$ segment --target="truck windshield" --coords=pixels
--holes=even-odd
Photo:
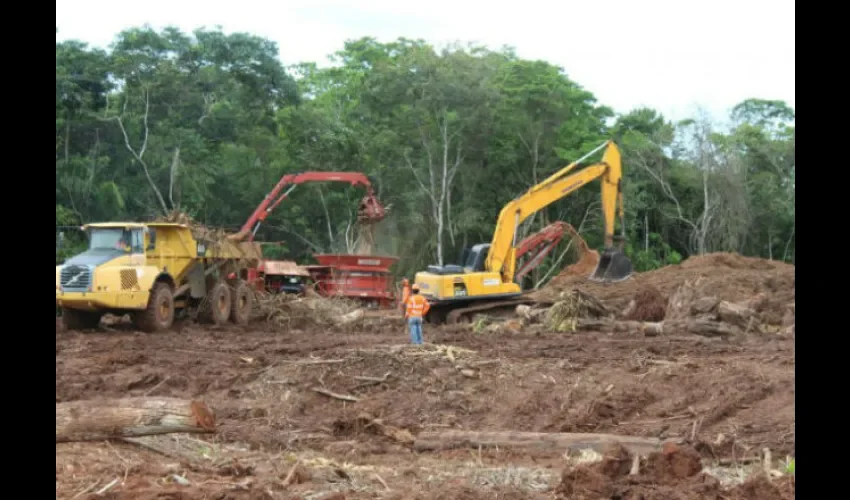
[[[122,228],[101,228],[92,230],[90,236],[89,249],[104,249],[129,251],[130,247],[130,232]]]

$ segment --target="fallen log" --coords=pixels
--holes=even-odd
[[[615,332],[636,333],[648,336],[657,336],[678,332],[710,337],[728,337],[738,334],[741,330],[734,325],[712,320],[701,318],[686,320],[666,320],[659,323],[631,321],[619,321],[604,319],[579,318],[575,324],[575,329],[579,331],[587,331],[605,333]]]
[[[355,310],[337,317],[332,320],[336,325],[341,326],[350,325],[348,324],[354,323],[363,319],[365,315],[365,311],[362,309],[357,309]]]
[[[184,432],[189,433],[210,433],[215,431],[215,418],[211,410],[203,402],[172,398],[128,398],[113,400],[90,400],[56,403],[56,442],[88,441]]]
[[[530,323],[538,323],[542,321],[546,314],[547,309],[539,308],[532,308],[532,306],[524,304],[519,304],[516,309],[516,314]]]
[[[741,332],[735,325],[726,324],[726,323],[704,319],[696,319],[688,321],[664,321],[664,331],[668,333],[672,332],[679,331],[710,337],[731,337]]]
[[[614,443],[619,443],[634,454],[644,455],[660,449],[665,441],[654,438],[605,434],[577,433],[546,433],[505,431],[501,432],[445,431],[443,432],[423,432],[416,436],[413,447],[415,451],[435,451],[459,448],[487,448],[491,447],[533,450],[541,452],[562,453],[568,450],[590,449],[602,453]]]
[[[750,320],[755,314],[755,311],[745,305],[733,303],[726,301],[721,301],[717,306],[717,318],[721,321],[743,327],[747,327]]]
[[[692,315],[708,314],[715,311],[720,301],[717,297],[711,296],[697,298],[690,307],[690,311]]]

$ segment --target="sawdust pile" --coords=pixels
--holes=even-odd
[[[312,326],[329,326],[350,325],[361,321],[364,317],[365,313],[357,302],[342,298],[330,297],[321,297],[312,292],[308,292],[305,296],[297,296],[290,294],[274,294],[262,292],[256,295],[257,310],[264,320],[279,327],[288,329]]]
[[[557,222],[571,238],[570,242],[576,261],[561,271],[560,276],[589,276],[596,268],[600,260],[600,256],[598,252],[590,248],[584,239],[572,225],[562,221]]]
[[[787,263],[754,258],[728,253],[713,253],[689,258],[679,265],[674,265],[643,273],[636,273],[628,280],[619,283],[607,284],[587,281],[588,273],[577,274],[574,269],[568,268],[537,293],[539,299],[554,300],[564,290],[577,289],[598,299],[609,308],[623,315],[627,313],[639,314],[635,308],[640,303],[660,303],[659,298],[647,290],[655,289],[668,305],[666,319],[670,319],[671,309],[686,310],[690,311],[693,305],[706,298],[733,303],[746,303],[755,309],[761,323],[779,326],[788,322],[788,311],[794,307],[794,288],[795,266]]]
[[[652,453],[644,460],[636,462],[633,456],[622,446],[616,445],[606,453],[601,461],[564,470],[560,484],[555,488],[555,498],[562,500],[636,499],[653,500],[679,499],[684,500],[722,499],[735,500],[789,500],[795,497],[795,478],[786,476],[769,480],[765,474],[758,475],[735,487],[723,488],[719,480],[703,472],[700,456],[693,448],[669,444],[660,452]]]

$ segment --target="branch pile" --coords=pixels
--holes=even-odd
[[[769,295],[761,291],[744,300],[735,302],[722,299],[714,295],[706,294],[704,290],[704,277],[686,280],[668,300],[666,322],[671,322],[708,325],[714,323],[727,325],[727,329],[734,333],[743,332],[768,333],[792,333],[795,321],[795,306],[794,301],[784,304],[784,313],[779,321],[776,320],[776,309],[783,306],[771,301]]]
[[[193,236],[196,240],[208,242],[219,242],[228,239],[230,235],[226,231],[219,229],[211,229],[196,221],[189,215],[178,210],[175,210],[165,216],[161,216],[155,219],[155,222],[165,222],[170,223],[183,224],[187,226],[191,229]]]
[[[560,332],[575,332],[578,328],[580,319],[587,318],[606,318],[611,316],[611,312],[596,298],[578,290],[571,290],[561,293],[558,300],[545,314],[545,324],[552,330]]]
[[[333,326],[350,325],[361,321],[366,314],[357,302],[341,298],[333,298],[310,295],[301,297],[290,294],[278,294],[258,293],[256,297],[258,310],[265,318],[269,322],[284,328],[300,328],[308,326]]]
[[[546,287],[535,293],[536,298],[550,300],[563,290],[578,289],[597,298],[609,308],[615,311],[622,311],[645,290],[656,289],[662,296],[673,298],[677,293],[691,296],[674,299],[670,306],[676,307],[674,302],[689,302],[704,297],[713,297],[733,303],[740,303],[748,300],[757,294],[764,294],[766,300],[758,305],[757,311],[763,323],[780,326],[787,305],[794,300],[794,288],[795,266],[786,263],[726,253],[715,253],[690,257],[678,265],[672,265],[641,273],[635,273],[628,280],[613,284],[591,282],[587,280],[587,274],[577,275],[569,272],[569,268],[563,272]],[[671,319],[669,307],[665,319]]]
[[[790,334],[794,332],[795,313],[794,292],[795,266],[786,263],[741,256],[736,254],[716,253],[688,258],[680,265],[673,265],[643,273],[636,273],[628,280],[614,284],[603,284],[587,281],[586,276],[578,276],[566,271],[548,287],[534,296],[542,303],[559,293],[556,304],[544,317],[538,306],[518,308],[517,313],[529,323],[543,323],[552,330],[563,331],[583,330],[604,332],[621,331],[658,335],[671,332],[686,332],[711,336],[727,336],[743,333]],[[615,314],[589,314],[574,302],[586,302],[589,296]],[[576,289],[581,291],[581,300],[576,299]],[[568,300],[564,300],[564,293],[570,294]]]
[[[692,280],[686,280],[666,302],[657,289],[649,287],[643,289],[621,314],[616,315],[600,301],[587,293],[576,290],[561,293],[558,301],[548,309],[524,305],[518,306],[516,312],[527,324],[541,323],[549,330],[561,332],[588,331],[608,333],[613,332],[637,333],[649,336],[679,333],[688,333],[712,337],[728,337],[744,333],[775,334],[794,334],[794,302],[788,303],[781,325],[766,323],[760,313],[770,301],[764,294],[757,294],[742,302],[733,302],[702,294],[701,289],[702,278]]]

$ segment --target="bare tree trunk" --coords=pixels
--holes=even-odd
[[[149,111],[149,92],[145,89],[145,109],[143,117],[144,131],[144,137],[138,152],[131,146],[129,138],[121,116],[115,118],[123,135],[126,148],[141,165],[146,178],[155,194],[163,213],[167,215],[169,211],[161,192],[157,187],[152,178],[147,164],[143,158],[146,151],[149,135],[149,127],[148,123]]]
[[[322,205],[325,215],[328,234],[329,240],[329,248],[333,248],[335,243],[335,239],[333,233],[331,220],[321,186],[317,186],[317,190],[319,194],[320,201]],[[348,227],[346,230],[346,235],[348,232]]]
[[[210,433],[215,431],[215,419],[213,414],[203,402],[172,398],[128,398],[115,400],[93,400],[56,403],[56,442],[86,441],[183,432],[192,433]]]
[[[790,235],[787,241],[785,246],[782,261],[786,261],[788,257],[790,245],[793,238],[795,234],[795,227],[792,227],[792,230]]]
[[[767,245],[768,249],[768,258],[769,260],[773,260],[772,247],[772,231],[770,227],[769,226],[767,231],[768,237]]]
[[[170,172],[169,195],[169,200],[172,207],[177,208],[178,206],[174,199],[174,190],[177,178],[179,162],[180,148],[179,146],[175,148],[171,167]]]
[[[437,264],[442,266],[445,262],[444,255],[444,233],[448,228],[451,244],[455,243],[454,230],[451,223],[451,201],[450,194],[455,176],[463,159],[461,143],[457,143],[454,161],[450,162],[449,152],[453,141],[461,131],[460,127],[454,132],[449,134],[449,126],[446,117],[447,112],[443,112],[438,122],[439,134],[439,142],[442,152],[441,164],[436,164],[431,151],[431,145],[424,130],[420,125],[420,140],[427,157],[429,180],[428,186],[421,180],[412,161],[405,155],[405,159],[421,189],[425,192],[431,202],[432,214],[434,218],[436,227],[436,256]]]

